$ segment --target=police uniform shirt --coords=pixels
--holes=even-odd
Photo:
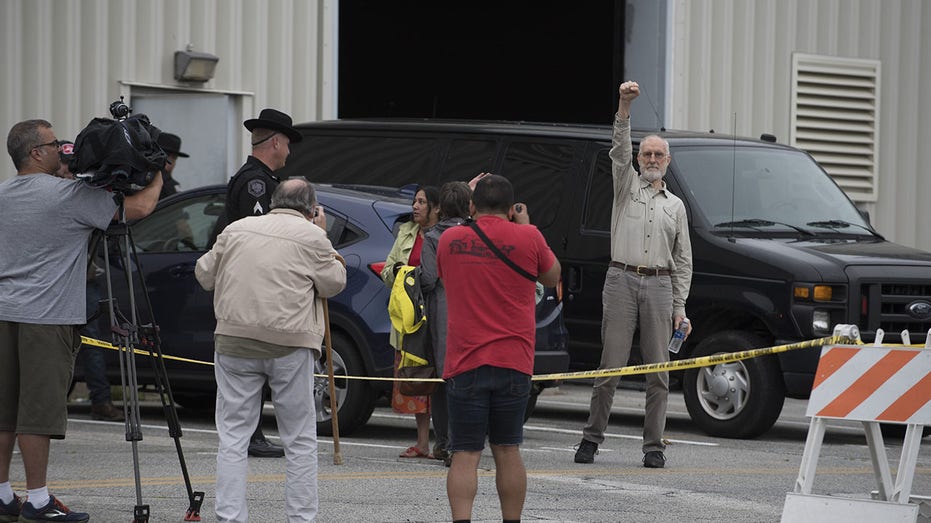
[[[271,195],[280,181],[273,173],[271,169],[258,159],[250,155],[245,163],[229,182],[227,192],[226,212],[227,224],[245,217],[263,215],[269,213]]]

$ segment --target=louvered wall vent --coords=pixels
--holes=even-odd
[[[859,202],[876,202],[878,186],[877,176],[879,140],[880,61],[853,59],[795,53],[793,57],[790,132],[790,144],[809,152],[848,195],[853,200]]]

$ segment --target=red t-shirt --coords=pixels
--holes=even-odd
[[[444,379],[485,365],[513,369],[529,375],[533,374],[535,335],[535,283],[520,275],[498,258],[468,226],[455,226],[442,233],[437,250],[438,275],[443,279],[447,298],[448,331]],[[550,269],[555,262],[555,257],[536,227],[531,225],[520,225],[495,216],[483,216],[478,219],[478,225],[494,244],[516,264],[531,274],[537,275]]]

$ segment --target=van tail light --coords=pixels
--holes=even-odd
[[[383,269],[385,265],[385,262],[376,262],[368,265],[369,269],[374,272],[377,276],[381,277],[381,274]]]

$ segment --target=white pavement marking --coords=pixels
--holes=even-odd
[[[340,440],[340,446],[353,446],[392,449],[405,449],[406,447],[395,445],[389,445],[366,443],[351,442]],[[115,422],[79,419],[73,419],[69,418],[69,423],[78,423],[102,425],[110,425],[123,426],[125,422]],[[205,429],[195,429],[182,427],[182,432],[190,432],[206,434],[217,434],[217,430]],[[150,425],[142,424],[139,428],[149,429],[168,430],[168,426],[158,425]],[[318,436],[318,443],[324,443],[333,444],[332,439],[325,439]],[[279,436],[268,434],[266,438],[280,440]]]
[[[571,429],[564,429],[532,425],[524,425],[524,430],[533,431],[567,434],[581,437],[582,433],[581,430]],[[721,446],[717,443],[666,438],[666,441],[673,443],[702,446]],[[409,416],[400,414],[374,413],[371,417],[379,417],[383,418],[409,420]],[[605,438],[612,438],[627,439],[637,441],[642,440],[642,436],[636,436],[610,433],[606,433]]]
[[[567,434],[581,437],[581,430],[565,429],[532,425],[525,425],[525,430],[534,431]],[[393,449],[404,449],[404,446],[341,441],[340,445]],[[672,443],[701,446],[720,446],[718,443],[666,438],[668,442]],[[124,425],[124,422],[114,422],[69,418],[69,422],[102,425]],[[637,436],[609,433],[605,433],[605,438],[627,439],[637,441],[642,440],[641,436]],[[409,415],[373,413],[372,417],[377,417],[393,419],[409,419]],[[182,427],[182,431],[207,434],[217,434],[216,430],[187,428]],[[168,426],[143,424],[139,426],[145,429],[168,430]],[[332,444],[332,441],[318,437],[318,442]],[[272,439],[281,439],[277,436],[268,435]]]

